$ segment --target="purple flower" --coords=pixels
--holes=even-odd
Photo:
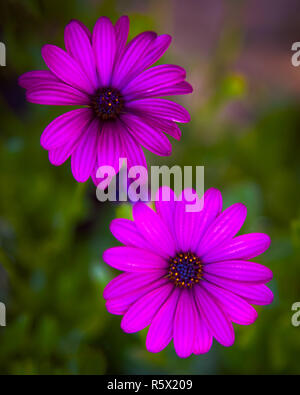
[[[106,263],[115,268],[124,272],[110,282],[103,291],[108,311],[113,314],[124,315],[120,325],[124,331],[130,333],[139,331],[149,326],[146,343],[149,352],[158,352],[165,348],[173,338],[176,354],[184,358],[193,353],[200,354],[208,352],[214,338],[224,346],[231,346],[234,342],[234,331],[232,322],[242,325],[248,325],[255,321],[257,314],[252,305],[265,305],[272,302],[273,294],[265,284],[272,279],[272,272],[266,267],[251,260],[265,251],[270,245],[270,239],[268,235],[260,233],[253,233],[236,236],[243,224],[246,217],[246,207],[240,203],[234,204],[222,212],[222,195],[217,189],[210,189],[205,193],[202,202],[197,198],[197,204],[205,204],[200,212],[186,212],[186,204],[191,201],[192,190],[186,189],[182,199],[176,201],[174,192],[164,187],[159,191],[172,194],[169,202],[161,199],[156,201],[156,212],[143,203],[137,202],[133,208],[133,221],[125,219],[116,219],[112,221],[110,229],[113,234],[124,246],[111,248],[105,251],[103,258]]]
[[[189,113],[181,106],[171,101],[155,97],[192,93],[192,86],[185,81],[186,74],[184,69],[175,65],[160,65],[148,68],[161,57],[170,45],[171,39],[169,35],[159,35],[150,31],[141,33],[126,45],[129,28],[129,18],[123,15],[114,26],[107,17],[98,18],[92,34],[80,21],[73,20],[66,26],[64,35],[66,51],[54,45],[45,45],[42,49],[43,59],[50,70],[32,71],[26,73],[19,78],[20,85],[26,89],[26,97],[29,102],[48,105],[63,105],[84,106],[59,116],[47,126],[41,137],[41,146],[49,151],[49,161],[55,165],[62,165],[71,155],[71,165],[74,178],[79,182],[84,182],[91,176],[96,184],[95,176],[97,168],[103,165],[114,167],[116,174],[119,170],[119,157],[128,158],[128,168],[135,165],[147,166],[141,145],[157,155],[165,156],[171,154],[171,144],[165,133],[179,140],[182,133],[175,122],[189,122],[190,118]]]

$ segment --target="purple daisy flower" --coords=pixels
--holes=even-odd
[[[200,212],[186,212],[186,204],[191,202],[192,190],[185,189],[181,200],[176,200],[174,192],[167,187],[163,187],[156,202],[156,212],[143,203],[137,202],[133,208],[133,221],[125,219],[116,219],[112,221],[110,229],[113,234],[124,246],[110,248],[104,252],[103,258],[106,263],[119,270],[125,271],[109,283],[104,290],[107,310],[112,314],[123,315],[121,326],[126,333],[137,332],[149,326],[146,343],[149,352],[158,352],[165,348],[172,339],[177,355],[184,358],[192,354],[208,353],[214,337],[222,346],[231,346],[234,342],[234,330],[232,322],[242,325],[252,324],[258,316],[252,305],[265,305],[272,302],[273,294],[265,284],[272,279],[272,272],[265,266],[252,262],[252,258],[264,252],[271,245],[268,234],[254,233],[236,236],[243,224],[246,217],[246,207],[240,203],[234,204],[222,212],[222,195],[217,189],[210,189],[205,193],[202,201],[197,197],[197,204],[205,204]],[[171,193],[171,201],[165,201],[161,199],[163,193]]]
[[[129,30],[129,18],[123,15],[114,26],[107,17],[100,17],[96,23],[92,34],[80,21],[73,20],[66,26],[64,35],[66,51],[54,45],[45,45],[42,49],[42,56],[49,70],[27,72],[19,78],[20,85],[26,89],[26,97],[29,102],[47,105],[63,105],[84,106],[61,115],[48,125],[41,136],[41,146],[49,151],[49,161],[55,165],[62,165],[71,155],[71,167],[74,178],[79,182],[84,182],[91,176],[96,184],[95,173],[100,166],[112,166],[117,174],[119,170],[119,158],[123,157],[128,159],[128,168],[135,165],[147,166],[141,145],[157,155],[166,156],[171,154],[171,144],[165,133],[179,140],[181,135],[177,122],[189,122],[190,116],[186,109],[172,101],[155,97],[192,93],[192,86],[185,81],[186,73],[184,69],[175,65],[160,65],[148,68],[161,57],[170,45],[171,39],[169,35],[158,35],[152,31],[143,32],[126,44]]]

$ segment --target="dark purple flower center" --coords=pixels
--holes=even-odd
[[[116,119],[123,109],[124,105],[124,100],[120,92],[113,88],[108,87],[99,89],[96,93],[92,98],[91,103],[95,113],[100,119],[104,121],[109,120]]]
[[[202,268],[202,262],[194,253],[188,252],[186,253],[179,253],[174,257],[169,259],[169,268],[168,277],[176,286],[180,287],[191,288],[195,284],[199,282],[203,275]]]

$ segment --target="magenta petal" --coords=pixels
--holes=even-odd
[[[142,118],[132,114],[123,114],[122,119],[131,135],[137,139],[141,145],[150,151],[158,155],[163,156],[167,156],[171,155],[172,147],[170,142],[166,136],[159,130],[152,127]]]
[[[173,284],[168,283],[150,292],[143,296],[132,305],[126,313],[123,318],[121,322],[121,327],[125,332],[129,333],[133,333],[143,329],[148,326],[151,322],[156,313],[171,293],[173,289]]]
[[[150,43],[145,45],[140,57],[138,53],[136,53],[135,63],[129,72],[121,82],[120,80],[120,88],[127,84],[131,80],[153,64],[160,58],[170,45],[171,41],[171,37],[168,35],[162,35],[157,37],[152,34],[153,39],[151,40],[149,35]]]
[[[150,116],[150,113],[149,115],[143,114],[143,117],[146,121],[151,127],[169,135],[175,139],[178,140],[182,139],[181,138],[181,131],[179,127],[175,122]]]
[[[26,93],[26,98],[28,102],[46,105],[89,105],[90,101],[89,97],[84,93],[64,83],[60,82],[50,81],[46,83],[41,83],[30,89]]]
[[[122,79],[118,80],[118,84],[121,88],[129,83],[133,79],[158,60],[168,48],[171,42],[171,37],[166,34],[157,37],[155,33],[151,32],[145,32],[145,36],[143,36],[144,32],[131,41],[133,42],[135,47],[131,54],[132,67],[131,68],[126,75],[124,75]],[[129,47],[131,43],[127,46],[128,50],[134,48]],[[121,71],[120,68],[116,68],[116,70]],[[139,43],[142,45],[137,45]]]
[[[93,33],[92,42],[93,40],[93,47],[95,55],[99,77],[101,82],[103,86],[109,86],[111,82],[112,72],[113,67],[115,58],[116,50],[116,38],[115,31],[114,27],[109,18],[105,17],[100,17],[97,21],[94,28]]]
[[[48,149],[53,149],[58,147],[66,143],[70,140],[77,140],[92,118],[93,114],[91,110],[84,108],[73,110],[63,114],[52,121],[45,129],[41,136],[40,142],[43,148]]]
[[[139,99],[154,91],[158,89],[162,89],[166,87],[173,86],[181,82],[185,79],[186,73],[184,69],[178,66],[174,65],[160,65],[151,68],[138,75],[135,79],[131,80],[130,83],[121,91],[127,100],[134,100]],[[159,95],[153,95],[149,97],[158,96]]]
[[[190,122],[190,116],[188,112],[185,108],[178,104],[168,100],[164,99],[143,99],[141,100],[132,101],[127,104],[127,109],[143,113],[147,113],[152,116],[161,118],[176,122],[185,123]]]
[[[249,303],[257,305],[265,305],[270,304],[273,300],[273,293],[268,287],[263,284],[256,284],[242,283],[222,278],[207,274],[205,274],[205,280],[215,284],[222,288],[226,289],[247,300]]]
[[[247,325],[251,324],[255,321],[257,317],[257,313],[255,309],[246,301],[240,297],[228,291],[205,281],[200,284],[217,300],[219,304],[227,313],[231,321],[241,325]]]
[[[136,225],[133,221],[123,218],[118,218],[111,221],[110,229],[115,238],[125,245],[145,249],[151,249],[151,247],[141,234],[138,229]]]
[[[37,70],[35,71],[31,71],[27,72],[20,76],[18,81],[20,86],[23,88],[28,89],[33,89],[40,85],[41,83],[45,85],[48,81],[53,82],[59,82],[59,79],[49,70]]]
[[[138,142],[130,133],[126,128],[124,124],[122,124],[122,128],[120,128],[121,138],[122,136],[124,150],[124,154],[127,159],[127,164],[128,170],[133,166],[142,166],[147,169],[147,165],[145,155],[141,146]]]
[[[244,205],[240,203],[236,203],[228,208],[218,216],[215,220],[210,226],[205,233],[197,250],[197,253],[201,256],[203,255],[217,246],[222,244],[224,241],[229,240],[235,236],[238,232],[242,226],[246,218],[247,213],[247,209]]]
[[[116,45],[116,57],[115,61],[117,61],[117,59],[120,59],[124,52],[128,36],[129,30],[129,24],[130,24],[128,16],[121,16],[117,21],[115,25]]]
[[[162,219],[168,227],[170,232],[175,236],[174,227],[174,223],[175,203],[176,197],[174,191],[170,188],[166,186],[162,186],[164,187],[159,188],[156,194],[155,203],[156,210],[158,214]]]
[[[200,286],[194,286],[195,297],[196,303],[201,315],[208,327],[211,333],[216,339],[218,342],[224,346],[231,346],[234,342],[234,330],[232,325],[227,316],[216,302],[204,288]]]
[[[178,288],[175,288],[172,293],[157,313],[153,319],[151,324],[149,328],[146,340],[146,347],[149,352],[157,353],[161,351],[168,345],[172,338],[173,334],[173,326],[175,314],[176,309],[179,296],[181,292]]]
[[[66,83],[83,91],[89,93],[93,93],[94,89],[90,81],[87,77],[85,73],[78,62],[74,59],[66,52],[60,48],[54,45],[47,44],[43,46],[42,51],[42,55],[44,60],[46,64],[53,73],[60,79]]]
[[[199,222],[201,214],[201,211],[187,211],[192,209],[192,205],[199,210],[201,209],[201,203],[199,198],[195,191],[191,189],[185,189],[180,196],[178,201],[175,203],[174,224],[174,230],[176,235],[177,245],[179,251],[187,251],[191,250],[194,251],[194,241],[197,234],[198,234]]]
[[[116,64],[114,70],[113,74],[112,81],[113,86],[117,86],[121,88],[134,76],[141,72],[140,65],[142,61],[142,58],[151,42],[155,39],[157,35],[153,32],[143,32],[130,41],[126,47],[122,57]]]
[[[60,166],[62,164],[69,158],[76,148],[79,138],[76,140],[71,140],[67,141],[64,145],[49,151],[49,159],[50,163],[56,166]]]
[[[197,355],[203,354],[208,352],[211,348],[213,339],[211,334],[207,326],[204,321],[201,317],[199,311],[197,312],[195,319],[196,328],[195,331],[196,335],[195,336],[193,348],[193,353]]]
[[[153,250],[159,254],[167,259],[175,255],[175,244],[173,239],[167,227],[158,214],[145,204],[146,203],[137,202],[133,207],[133,217],[136,225],[139,231],[144,238],[149,244],[153,246]]]
[[[203,262],[208,263],[222,261],[226,260],[245,259],[250,259],[257,256],[261,254],[267,250],[271,242],[270,238],[268,235],[261,233],[252,233],[239,236],[215,248],[202,256]]]
[[[155,97],[159,97],[177,95],[182,95],[189,94],[193,92],[193,88],[192,87],[188,82],[184,81],[181,82],[164,86],[156,86],[155,88],[151,89],[152,88],[142,91],[138,90],[138,91],[126,96],[126,98],[128,101],[132,100],[148,98]]]
[[[82,25],[77,21],[73,20],[66,26],[64,36],[66,49],[69,54],[77,61],[85,72],[95,91],[99,86],[95,59],[90,39]]]
[[[147,282],[141,287],[133,289],[128,288],[128,292],[119,297],[108,299],[105,304],[108,311],[112,314],[121,315],[125,314],[132,304],[133,304],[139,299],[148,293],[165,285],[169,281],[165,278],[157,278],[155,281]]]
[[[197,313],[193,295],[189,290],[184,289],[181,292],[177,305],[174,322],[174,333],[173,338],[175,351],[179,357],[184,358],[190,356],[193,351],[193,347],[194,341],[196,334],[196,315]]]
[[[79,182],[85,182],[89,178],[94,167],[96,162],[97,139],[99,131],[99,123],[98,119],[94,119],[90,124],[81,138],[71,158],[71,167],[74,178]]]
[[[219,190],[213,188],[209,188],[204,194],[201,199],[201,204],[203,207],[201,211],[201,215],[199,217],[199,223],[197,228],[197,232],[195,232],[194,237],[193,245],[195,246],[195,252],[197,252],[197,248],[205,232],[210,225],[220,213],[222,210],[222,196]]]
[[[104,122],[102,125],[101,132],[98,138],[98,163],[97,161],[99,167],[104,166],[112,166],[115,170],[116,173],[118,173],[120,168],[119,164],[119,160],[123,157],[123,147],[121,138],[119,130],[116,127],[114,123],[108,122]]]
[[[158,270],[154,272],[144,273],[142,275],[139,273],[123,273],[119,275],[108,283],[103,292],[104,299],[108,299],[121,298],[122,296],[132,292],[138,289],[143,288],[148,285],[161,279],[166,273]]]
[[[153,64],[160,58],[161,58],[170,45],[172,40],[171,36],[167,34],[162,34],[164,35],[157,36],[155,40],[153,40],[148,48],[146,53],[141,60],[140,69],[139,73],[140,72],[141,72],[149,67]]]
[[[204,266],[204,272],[236,281],[244,282],[263,283],[269,282],[273,276],[272,271],[268,268],[260,264],[252,262],[239,260],[232,260],[234,261],[229,261],[213,263]]]
[[[103,255],[103,260],[109,265],[119,270],[131,272],[148,272],[151,270],[163,269],[168,267],[168,263],[166,260],[154,253],[143,249],[132,247],[114,247],[105,251]]]
[[[91,41],[92,37],[91,31],[89,29],[86,25],[79,20],[75,19],[73,19],[69,22],[72,23],[70,22],[75,22],[79,25],[81,26],[81,27],[84,31],[90,41]]]

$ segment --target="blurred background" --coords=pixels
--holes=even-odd
[[[6,0],[0,2],[0,41],[5,43],[7,50],[7,67],[0,67],[0,108],[1,116],[0,145],[0,300],[7,306],[7,327],[0,327],[0,373],[35,374],[233,374],[300,374],[300,327],[291,326],[292,304],[300,300],[300,221],[299,198],[300,163],[300,69],[291,65],[291,45],[300,39],[300,2],[296,0],[246,0],[242,1],[200,0],[103,0],[73,1],[50,0]],[[190,124],[182,126],[183,135],[181,142],[173,141],[173,156],[163,159],[147,152],[148,165],[205,165],[205,188],[216,187],[222,191],[225,207],[239,200],[248,206],[248,216],[242,232],[267,232],[272,238],[271,249],[256,260],[272,269],[275,277],[269,285],[276,296],[272,305],[258,308],[258,320],[251,326],[235,325],[236,341],[232,348],[224,348],[215,342],[209,354],[182,359],[176,356],[172,343],[160,354],[149,354],[145,348],[146,331],[129,335],[120,330],[120,317],[111,315],[106,311],[102,295],[103,288],[117,273],[103,263],[102,254],[105,249],[117,244],[109,232],[109,222],[116,217],[130,217],[131,205],[97,202],[93,183],[77,184],[72,176],[69,161],[57,169],[49,163],[47,152],[42,149],[39,142],[41,133],[48,123],[66,110],[62,107],[43,106],[26,103],[24,91],[17,84],[17,77],[26,71],[45,68],[41,56],[41,47],[47,42],[63,47],[63,27],[73,18],[80,19],[91,29],[98,17],[105,14],[115,22],[123,13],[129,15],[131,22],[130,38],[146,29],[173,35],[172,45],[160,63],[176,63],[186,68],[188,81],[194,86],[194,94],[175,99],[188,108],[192,116]]]

